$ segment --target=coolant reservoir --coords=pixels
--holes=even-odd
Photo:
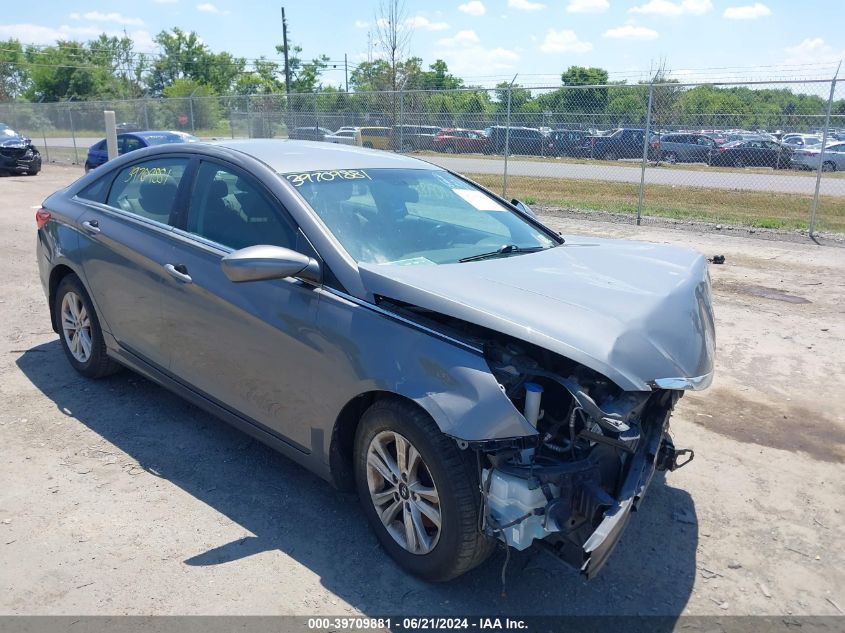
[[[536,482],[503,473],[498,470],[483,469],[483,480],[485,487],[490,476],[488,499],[491,514],[498,525],[505,525],[529,513],[531,516],[515,525],[504,528],[502,536],[509,545],[519,550],[525,550],[535,538],[543,539],[550,533],[544,529],[545,516],[534,514],[535,509],[545,507],[548,502],[544,493]],[[554,498],[558,496],[559,490],[557,486],[549,485]]]

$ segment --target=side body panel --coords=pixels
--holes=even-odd
[[[166,275],[164,267],[170,248],[169,237],[170,227],[108,210],[92,204],[80,218],[80,243],[79,254],[86,280],[103,327],[114,337],[118,344],[135,354],[165,368],[169,366],[169,354],[161,327],[161,285]],[[98,225],[98,232],[87,230],[82,223],[95,221]]]

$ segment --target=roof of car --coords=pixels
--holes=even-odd
[[[210,144],[228,148],[251,156],[265,163],[279,173],[301,172],[323,170],[352,169],[401,168],[408,169],[441,169],[425,161],[386,151],[365,149],[360,147],[315,141],[306,141],[279,139],[243,139],[215,141]]]

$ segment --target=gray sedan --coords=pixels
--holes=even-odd
[[[714,329],[707,264],[700,253],[659,244],[563,237],[543,225],[524,204],[504,200],[459,175],[416,159],[389,153],[315,142],[254,140],[148,148],[117,158],[48,198],[37,213],[38,263],[53,324],[70,363],[83,376],[96,379],[128,366],[259,439],[338,486],[357,489],[367,517],[385,550],[404,568],[428,580],[449,580],[480,564],[500,541],[518,550],[539,546],[591,576],[604,564],[657,470],[673,470],[691,459],[691,451],[676,450],[668,433],[669,414],[685,390],[707,387],[713,375]]]

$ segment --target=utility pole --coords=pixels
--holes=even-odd
[[[291,81],[290,77],[289,56],[285,11],[284,7],[281,7],[281,11],[283,32],[284,62],[286,95],[290,96],[290,85]]]

